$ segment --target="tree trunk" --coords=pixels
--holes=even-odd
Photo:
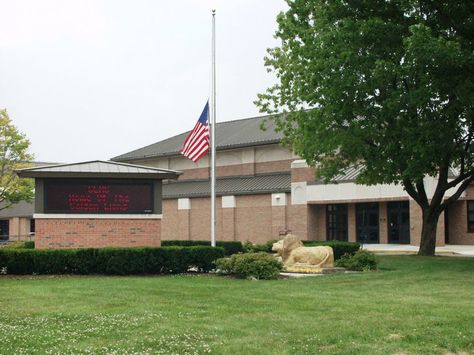
[[[418,253],[418,255],[425,256],[435,256],[436,238],[436,234],[437,226],[440,214],[430,208],[428,208],[422,211],[423,216],[421,237],[420,246]]]

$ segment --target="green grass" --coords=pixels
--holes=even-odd
[[[443,354],[449,352],[474,352],[474,259],[441,257],[429,258],[410,256],[386,256],[381,259],[381,270],[377,272],[272,281],[250,281],[211,276],[109,277],[42,277],[0,278],[0,354],[65,353],[131,354],[135,353],[182,354],[206,353],[227,354],[308,354],[318,353],[351,354]]]

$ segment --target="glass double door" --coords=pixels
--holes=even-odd
[[[363,243],[379,243],[379,203],[357,203],[356,206],[356,224],[357,238],[358,242]]]
[[[409,201],[397,201],[395,202],[387,202],[387,212],[388,234],[388,242],[398,244],[410,244],[410,232],[409,209]]]

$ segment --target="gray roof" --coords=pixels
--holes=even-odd
[[[266,193],[287,192],[291,192],[291,178],[290,173],[280,173],[276,174],[268,174],[252,176],[246,176],[218,178],[216,182],[216,195],[234,195],[253,194]],[[191,197],[203,197],[210,196],[210,180],[184,180],[182,181],[171,182],[163,184],[163,199]]]
[[[34,212],[34,203],[32,202],[21,201],[9,207],[0,211],[0,218],[23,217],[32,217]],[[3,206],[6,204],[2,204]]]
[[[334,177],[331,181],[330,183],[335,183],[354,182],[357,178],[361,172],[363,168],[363,166],[359,166],[357,167],[350,167],[346,169],[342,172]],[[451,168],[449,170],[448,177],[450,178],[454,178],[458,176],[458,175],[455,169]],[[323,179],[316,182],[317,184],[324,183]]]
[[[269,115],[245,119],[216,123],[216,149],[221,150],[242,147],[279,143],[283,136],[281,132],[275,132],[275,122],[269,119]],[[177,155],[190,131],[178,135],[158,142],[112,158],[115,161],[126,161],[144,159],[165,156]],[[265,120],[265,130],[260,129],[261,125]],[[193,126],[192,121],[189,126]]]
[[[33,178],[60,177],[85,177],[90,178],[94,177],[107,178],[130,178],[153,179],[163,179],[176,178],[182,173],[177,171],[130,164],[97,160],[85,162],[69,164],[62,164],[45,166],[22,169],[17,172],[20,177]]]

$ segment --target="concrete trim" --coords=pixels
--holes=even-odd
[[[178,201],[178,210],[190,210],[191,208],[191,202],[190,198],[179,198]]]
[[[235,208],[236,206],[235,196],[233,195],[228,195],[226,196],[222,196],[222,208]]]
[[[291,163],[291,169],[302,168],[307,168],[309,167],[305,160],[296,160]]]
[[[286,206],[287,204],[287,194],[285,193],[272,193],[272,206]]]
[[[37,213],[33,215],[33,219],[162,219],[163,215],[161,214],[49,214]]]

